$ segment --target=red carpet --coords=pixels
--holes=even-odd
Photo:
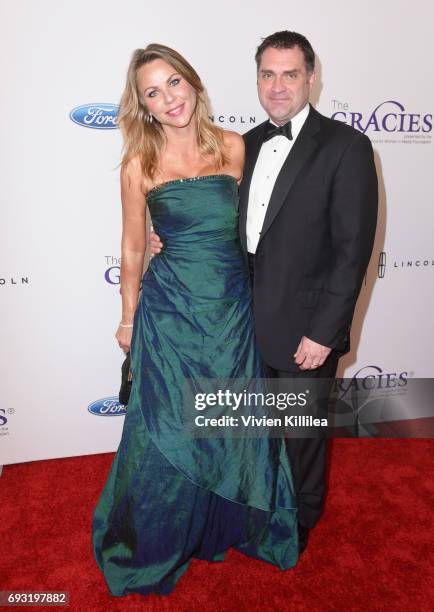
[[[308,549],[295,569],[285,572],[230,550],[224,563],[212,564],[195,559],[172,595],[164,598],[155,596],[145,598],[137,595],[117,599],[108,594],[101,574],[93,561],[90,538],[91,515],[114,455],[98,455],[6,466],[0,479],[0,590],[65,590],[70,592],[70,609],[79,611],[110,610],[202,610],[225,610],[358,611],[384,610],[429,611],[434,610],[434,453],[432,440],[335,440],[333,446],[328,503],[323,518],[312,534]]]

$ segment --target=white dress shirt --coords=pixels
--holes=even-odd
[[[249,193],[246,230],[247,236],[247,251],[253,255],[256,251],[265,216],[276,179],[309,113],[309,103],[295,115],[291,121],[291,126],[293,141],[284,136],[278,135],[263,143],[253,173]]]

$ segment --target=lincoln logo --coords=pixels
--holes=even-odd
[[[378,278],[384,278],[386,269],[386,253],[384,252],[380,252],[379,256],[378,265]]]

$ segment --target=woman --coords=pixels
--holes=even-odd
[[[133,384],[120,445],[93,517],[94,554],[112,594],[147,593],[168,594],[194,557],[219,561],[231,545],[249,555],[274,563],[284,570],[296,564],[298,552],[292,479],[281,439],[224,436],[203,438],[187,435],[183,429],[184,391],[186,381],[197,389],[203,380],[250,379],[261,376],[261,366],[255,346],[250,287],[237,233],[237,184],[242,176],[244,151],[242,138],[236,133],[222,131],[209,120],[203,87],[197,73],[183,57],[168,47],[154,44],[133,53],[118,119],[126,143],[121,172],[123,219],[121,280],[122,318],[116,337],[125,352],[131,347]],[[138,299],[146,243],[145,218],[147,203],[156,230],[166,246],[161,254],[153,258],[143,278],[141,295]]]

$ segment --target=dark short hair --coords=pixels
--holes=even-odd
[[[315,53],[310,43],[305,36],[296,32],[285,30],[270,35],[263,39],[261,43],[258,47],[255,55],[255,59],[258,69],[264,52],[267,48],[284,49],[291,49],[298,46],[303,53],[307,72],[308,74],[313,72],[315,67]]]

